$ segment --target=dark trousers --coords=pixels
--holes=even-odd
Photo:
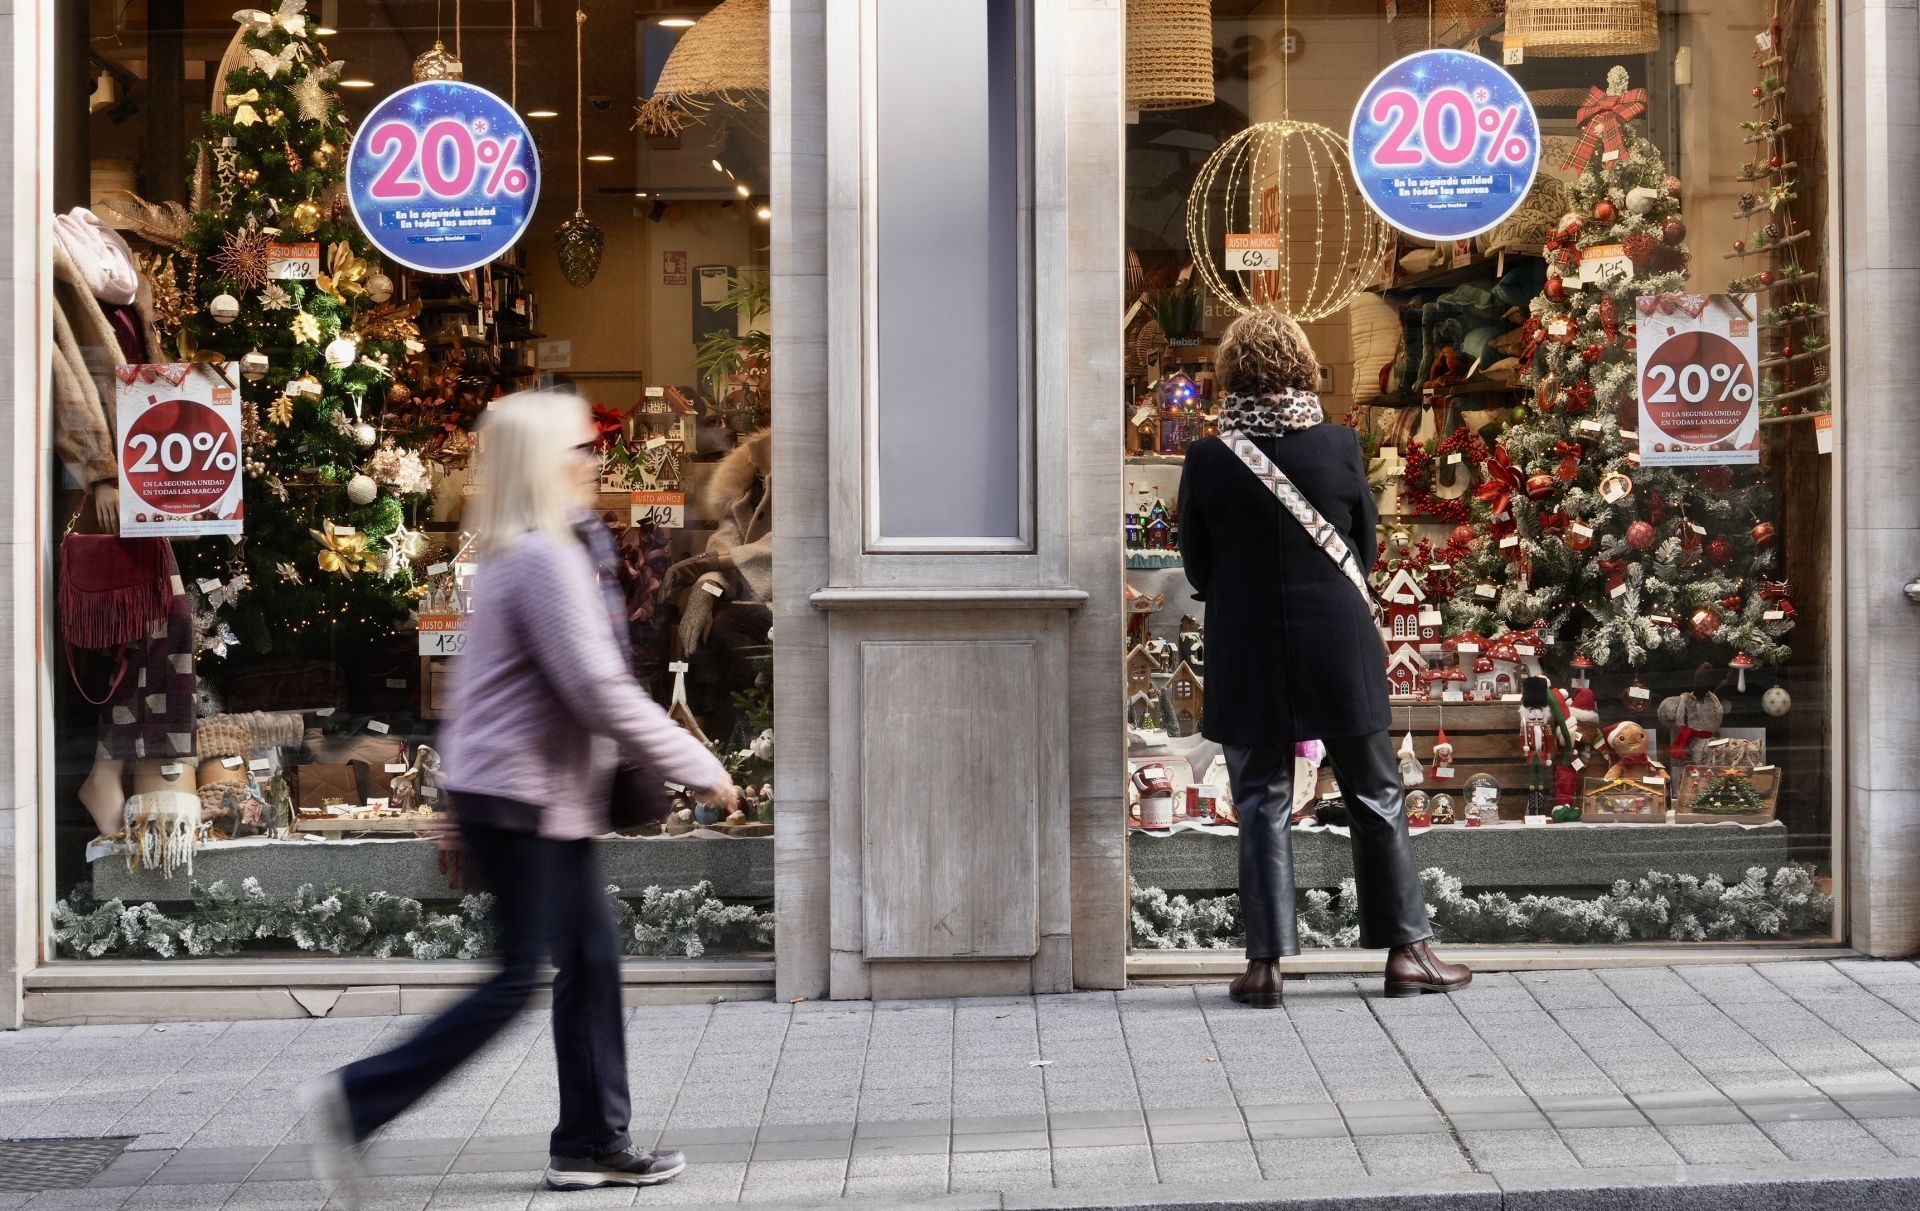
[[[557,1059],[560,1114],[549,1148],[556,1156],[585,1157],[627,1148],[630,1108],[624,1042],[620,938],[589,841],[560,841],[469,823],[461,828],[464,854],[493,895],[501,968],[488,982],[426,1024],[416,1035],[395,1049],[354,1062],[342,1070],[355,1135],[363,1138],[407,1109],[490,1041],[524,1006],[539,982],[540,964],[550,954],[556,970],[553,988],[553,1033]]]
[[[1323,742],[1351,816],[1350,831],[1360,916],[1360,946],[1389,949],[1431,937],[1422,888],[1415,871],[1404,808],[1404,793],[1389,735],[1385,733]],[[1252,748],[1224,746],[1239,829],[1240,898],[1249,960],[1263,960],[1300,954],[1290,833],[1295,748],[1292,744]]]

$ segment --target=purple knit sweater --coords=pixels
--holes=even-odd
[[[530,532],[510,550],[483,563],[476,587],[477,608],[469,620],[467,646],[454,664],[450,721],[441,733],[446,785],[455,793],[482,794],[538,806],[538,818],[523,823],[543,837],[572,841],[609,831],[608,796],[613,770],[624,760],[638,763],[662,779],[705,790],[727,778],[721,763],[651,700],[630,673],[591,554],[583,544]]]

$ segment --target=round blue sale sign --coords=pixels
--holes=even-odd
[[[1540,138],[1538,120],[1523,89],[1503,67],[1481,56],[1451,49],[1434,49],[1407,56],[1384,69],[1365,90],[1353,114],[1349,137],[1351,166],[1367,203],[1392,226],[1423,239],[1450,240],[1471,236],[1497,226],[1525,200],[1538,168]]]
[[[356,221],[385,256],[407,267],[430,273],[460,272],[487,263],[512,246],[530,223],[539,193],[539,162],[528,127],[503,99],[484,89],[459,81],[429,81],[405,87],[382,100],[361,125],[348,154],[346,185]]]

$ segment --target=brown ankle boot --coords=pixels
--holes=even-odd
[[[1450,993],[1470,984],[1471,971],[1463,965],[1444,962],[1434,955],[1427,941],[1423,940],[1409,945],[1396,947],[1390,950],[1385,970],[1385,995],[1390,998],[1412,997],[1427,993]]]
[[[1232,1001],[1250,1006],[1268,1008],[1280,1007],[1283,1003],[1283,976],[1275,959],[1249,960],[1247,970],[1230,984],[1229,995]]]

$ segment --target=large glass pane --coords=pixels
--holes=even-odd
[[[1209,632],[1235,582],[1286,583],[1300,569],[1248,564],[1192,584],[1180,537],[1222,519],[1179,516],[1177,490],[1192,448],[1220,428],[1219,338],[1239,310],[1270,307],[1298,314],[1318,361],[1326,422],[1357,431],[1381,524],[1362,554],[1386,608],[1381,676],[1426,895],[1442,940],[1477,942],[1827,938],[1833,915],[1832,462],[1827,332],[1833,285],[1825,6],[1738,0],[1663,15],[1654,3],[1453,5],[1218,0],[1203,34],[1213,45],[1212,84],[1135,115],[1127,130],[1129,281],[1126,369],[1129,759],[1137,947],[1240,946],[1238,832],[1222,745],[1236,670],[1253,658],[1246,636]],[[1347,806],[1337,779],[1307,744],[1295,761],[1293,843],[1306,945],[1355,944]],[[1454,208],[1390,206],[1384,229],[1355,182],[1344,141],[1358,128],[1365,158],[1416,199],[1454,191]],[[1161,26],[1143,41],[1137,5],[1132,71],[1175,80],[1181,36]],[[1511,187],[1518,208],[1462,238],[1433,237]],[[1309,644],[1279,611],[1248,626],[1295,656]],[[1438,48],[1465,56],[1374,84],[1401,57]],[[1280,658],[1254,674],[1310,697]],[[1322,740],[1264,719],[1252,730],[1287,742]],[[1537,675],[1549,704],[1525,722]],[[1500,100],[1503,69],[1529,104]]]

